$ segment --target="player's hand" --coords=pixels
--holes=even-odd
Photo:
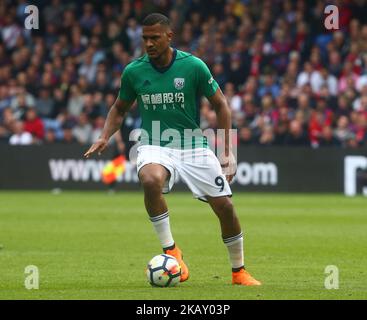
[[[98,152],[98,155],[102,155],[101,154],[106,148],[108,144],[108,140],[101,138],[99,138],[89,149],[84,155],[84,157],[89,158],[89,156],[95,152]]]
[[[219,158],[220,163],[222,168],[223,173],[226,177],[226,180],[230,183],[235,175],[237,170],[237,161],[232,152],[230,152],[229,155],[222,154]]]

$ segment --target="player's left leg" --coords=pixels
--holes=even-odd
[[[217,197],[213,197],[207,196],[206,198],[211,207],[219,219],[221,227],[223,241],[227,247],[232,267],[232,283],[236,284],[252,286],[253,285],[261,285],[261,283],[255,279],[246,271],[244,263],[243,240],[243,235],[238,217],[237,216],[231,199],[227,196]]]
[[[220,164],[216,156],[210,149],[203,148],[189,149],[180,153],[176,160],[181,179],[188,185],[195,198],[208,202],[218,217],[220,222],[223,240],[228,249],[230,259],[232,266],[232,282],[235,284],[250,285],[260,285],[260,283],[249,275],[244,266],[243,249],[243,236],[240,224],[230,197],[232,194],[231,189],[224,175]]]

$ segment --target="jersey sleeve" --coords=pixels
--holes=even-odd
[[[122,74],[121,78],[119,94],[119,98],[120,100],[131,101],[135,100],[137,96],[131,80],[131,75],[129,69],[130,68],[125,68],[125,69]]]
[[[198,67],[198,84],[200,93],[206,97],[209,97],[215,94],[219,86],[215,79],[213,77],[209,69],[205,63],[201,60],[199,60]]]

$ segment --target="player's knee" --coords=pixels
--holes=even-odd
[[[162,188],[163,182],[163,178],[156,174],[152,173],[148,174],[144,174],[139,177],[142,185],[145,190],[149,190],[151,192],[155,191],[160,192]]]
[[[223,211],[228,215],[232,216],[234,213],[234,208],[233,203],[229,200],[228,202],[227,200],[223,206]]]
[[[228,217],[232,216],[234,213],[234,207],[232,202],[230,198],[226,197],[227,198],[223,198],[223,200],[218,206],[216,211],[222,215]]]

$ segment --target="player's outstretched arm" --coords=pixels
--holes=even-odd
[[[83,156],[87,158],[92,154],[96,152],[100,155],[106,148],[109,140],[112,135],[121,127],[124,117],[129,110],[134,101],[125,101],[117,98],[115,102],[110,109],[107,116],[103,130],[101,135],[98,139],[88,150]]]
[[[227,180],[229,182],[232,180],[236,172],[236,160],[232,153],[231,138],[231,131],[232,125],[231,114],[231,110],[224,95],[223,94],[220,88],[218,88],[213,96],[207,97],[212,106],[213,106],[217,116],[217,125],[218,129],[224,129],[225,134],[224,141],[225,144],[224,149],[224,154],[218,155],[221,164]]]

